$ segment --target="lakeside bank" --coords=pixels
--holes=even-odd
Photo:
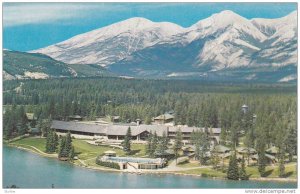
[[[83,162],[75,163],[77,162],[63,162],[65,163],[86,169],[97,171],[122,173],[135,174],[141,175],[142,174],[166,175],[186,176],[202,178],[208,178],[214,180],[229,180],[225,178],[227,177],[221,176],[216,176],[212,174],[206,173],[194,174],[196,173],[184,173],[190,169],[183,168],[180,170],[170,170],[170,171],[162,169],[154,170],[144,170],[134,171],[120,170],[98,166],[97,167],[88,165]],[[11,143],[7,144],[4,144],[7,146],[16,148],[29,152],[36,154],[40,156],[55,159],[59,161],[57,158],[57,154],[48,154],[31,145],[30,148],[26,147],[27,145],[23,147],[18,144]],[[270,181],[275,182],[292,182],[297,183],[297,179],[291,178],[273,178],[263,177],[257,178],[251,177],[250,176],[249,181],[259,181],[266,182]],[[198,167],[193,169],[205,169],[210,170],[209,168],[205,166],[206,167]]]

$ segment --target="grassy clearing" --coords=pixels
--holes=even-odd
[[[73,145],[75,149],[75,152],[80,159],[85,160],[96,157],[99,155],[103,155],[105,151],[112,150],[116,152],[117,156],[124,156],[126,155],[124,151],[120,149],[113,148],[108,146],[98,146],[89,144],[83,140],[75,139],[73,139]],[[132,154],[129,156],[137,157],[141,157],[145,155],[145,145],[139,144],[132,144]]]
[[[84,140],[76,139],[72,139],[72,143],[75,149],[75,152],[77,155],[81,160],[85,160],[93,158],[95,158],[99,155],[103,155],[105,151],[112,150],[116,152],[118,156],[125,156],[125,154],[123,150],[114,148],[107,146],[98,146],[89,144]],[[42,151],[45,152],[45,148],[46,140],[47,139],[43,138],[27,137],[29,138],[25,138],[12,142],[14,145],[23,147],[34,150],[29,146],[33,146]],[[130,156],[136,157],[140,157],[145,156],[145,145],[139,144],[132,144],[132,155]]]
[[[145,146],[144,144],[132,144],[131,146],[132,152],[132,156],[139,157],[145,157],[146,153]]]
[[[285,165],[285,170],[286,178],[297,178],[296,167],[297,169],[296,163],[290,163]],[[266,169],[266,173],[265,173],[267,178],[278,178],[279,176],[278,166],[277,165],[275,166],[267,166]],[[246,170],[247,174],[250,175],[250,178],[260,178],[260,173],[259,175],[258,168],[256,167],[247,167]]]
[[[177,173],[186,174],[197,175],[201,175],[205,177],[220,177],[224,178],[226,177],[226,173],[224,173],[220,171],[215,170],[209,167],[205,168],[201,168],[189,170],[176,172]]]
[[[82,160],[86,160],[88,159],[98,157],[96,156],[104,154],[105,151],[112,150],[116,152],[118,156],[119,155],[124,155],[124,153],[122,150],[118,149],[114,149],[110,147],[106,146],[99,146],[88,144],[86,141],[77,139],[73,139],[72,143],[75,149],[75,152],[80,159]]]
[[[188,163],[178,164],[177,163],[177,167],[187,168],[200,167],[200,166],[199,162],[186,162]]]
[[[38,149],[44,152],[45,152],[45,148],[46,140],[45,138],[39,138],[27,137],[29,138],[25,138],[12,142],[12,143],[18,146],[24,147],[26,148],[33,149],[30,146],[36,147]]]
[[[226,174],[219,170],[215,170],[209,167],[205,168],[202,168],[189,170],[183,171],[178,172],[178,173],[199,175],[201,174],[205,176],[212,177],[221,177],[225,178]],[[295,163],[290,163],[285,165],[285,170],[286,178],[290,178],[293,179],[297,178],[296,167],[297,169],[297,164]],[[267,166],[266,169],[266,178],[277,178],[279,177],[278,166]],[[247,166],[246,171],[250,178],[261,178],[261,177],[258,171],[257,167],[248,167]],[[185,163],[187,164],[178,165],[176,166],[186,168],[190,167],[194,167],[194,163]]]

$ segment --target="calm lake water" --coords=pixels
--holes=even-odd
[[[140,175],[124,173],[115,173],[96,171],[78,167],[53,159],[45,158],[38,155],[11,147],[3,146],[3,188],[14,184],[21,188],[51,188],[52,183],[57,188],[297,188],[297,183],[262,182],[256,181],[239,181],[217,180],[187,176],[165,175]]]

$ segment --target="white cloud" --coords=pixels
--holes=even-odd
[[[122,6],[114,5],[110,4],[110,5],[86,3],[87,4],[79,3],[4,3],[3,8],[3,23],[4,27],[8,27],[29,24],[49,23],[53,22],[62,21],[67,21],[71,19],[78,18],[86,17],[96,12],[101,13],[114,10],[119,11],[117,10],[122,10]]]

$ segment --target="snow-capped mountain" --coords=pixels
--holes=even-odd
[[[79,35],[60,43],[35,51],[33,52],[38,52],[46,54],[58,60],[70,63],[81,64],[98,64],[102,66],[106,66],[126,58],[135,52],[154,45],[159,42],[167,41],[173,35],[183,30],[183,28],[175,24],[166,22],[156,23],[144,18],[132,18],[127,20],[99,29],[83,34]]]
[[[69,63],[84,64],[91,63],[100,65],[120,74],[135,76],[166,76],[175,75],[180,76],[180,74],[188,75],[192,72],[204,73],[211,72],[218,72],[224,70],[229,71],[230,69],[253,68],[257,72],[259,68],[266,69],[266,67],[276,68],[290,66],[295,67],[297,63],[297,13],[296,11],[284,17],[276,19],[261,19],[261,18],[249,20],[231,11],[226,10],[198,22],[188,28],[184,28],[172,23],[166,22],[153,22],[147,19],[141,18],[133,18],[104,27],[84,34],[78,35],[68,40],[48,47],[33,51],[48,55],[57,60]],[[249,72],[248,78],[254,79],[257,75],[253,72]]]

